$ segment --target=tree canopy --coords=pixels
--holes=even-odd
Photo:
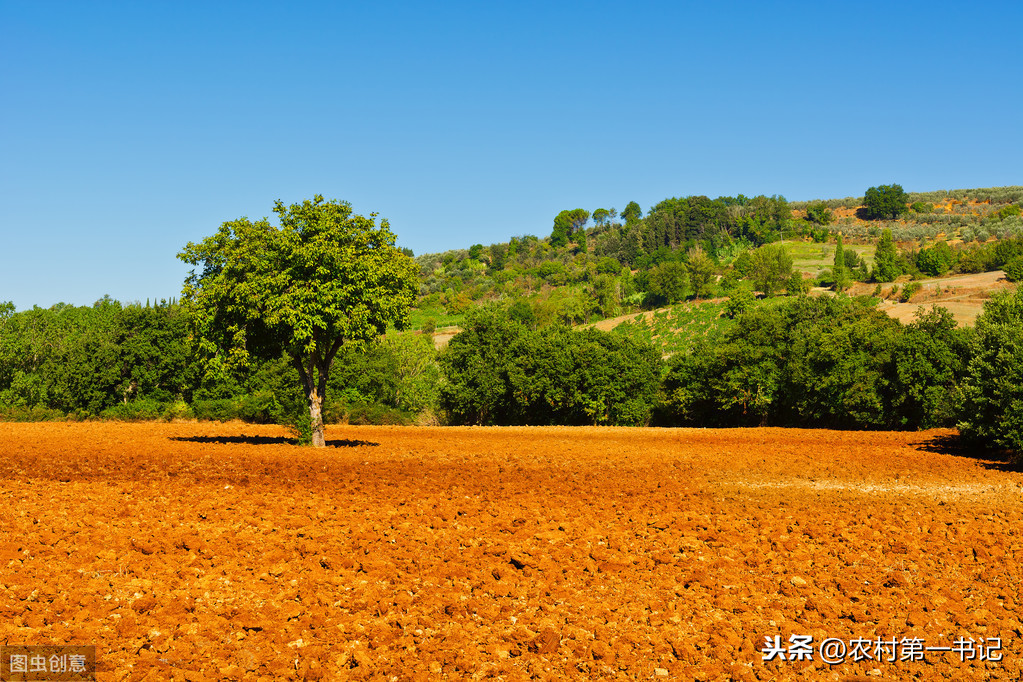
[[[390,323],[403,328],[418,288],[418,270],[414,262],[395,247],[395,237],[385,219],[377,227],[374,213],[367,218],[353,213],[350,203],[316,197],[288,207],[278,200],[273,207],[281,225],[274,228],[266,217],[255,222],[245,218],[223,223],[218,232],[197,244],[189,243],[178,257],[201,271],[191,270],[183,288],[183,304],[190,310],[200,350],[207,357],[207,371],[215,372],[236,363],[245,363],[249,354],[265,358],[287,355],[298,372],[310,407],[309,436],[316,447],[324,445],[322,411],[332,360],[345,343],[368,343],[379,337]]]
[[[876,220],[893,219],[909,211],[907,204],[908,196],[900,184],[875,186],[866,190],[864,201],[865,214],[868,219]]]

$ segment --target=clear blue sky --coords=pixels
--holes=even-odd
[[[520,234],[549,235],[554,215],[564,208],[617,207],[635,199],[644,209],[669,196],[782,194],[790,200],[858,196],[869,186],[897,182],[910,191],[1023,184],[1022,3],[868,2],[211,2],[0,1],[0,297],[21,309],[63,301],[84,306],[107,294],[123,301],[178,296],[188,267],[174,257],[186,243],[210,235],[224,220],[269,216],[275,199],[291,203],[320,193],[389,219],[400,243],[418,254],[499,242]]]

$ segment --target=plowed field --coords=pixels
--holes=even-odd
[[[768,679],[1021,679],[1022,474],[959,451],[948,432],[864,433],[772,429],[726,430],[330,427],[323,450],[290,446],[281,429],[238,424],[60,424],[0,424],[0,645],[96,644],[101,680],[581,678],[739,680]],[[765,642],[777,637],[781,654],[765,662]],[[812,660],[796,660],[801,635]]]

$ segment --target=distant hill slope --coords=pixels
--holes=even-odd
[[[829,287],[839,234],[852,281],[849,294],[882,295],[881,308],[898,319],[909,320],[919,305],[934,302],[949,308],[961,324],[972,324],[991,291],[1012,286],[999,273],[1006,260],[1023,251],[1023,186],[908,193],[905,213],[891,220],[865,220],[862,197],[788,203],[783,197],[679,197],[666,199],[644,213],[633,201],[622,211],[573,209],[552,217],[552,225],[532,226],[536,234],[518,235],[506,242],[419,256],[421,291],[412,322],[414,329],[434,331],[435,342],[442,347],[459,330],[468,311],[489,302],[517,307],[540,326],[554,322],[612,328],[622,323],[650,326],[648,337],[659,340],[666,352],[681,351],[688,342],[670,341],[668,329],[677,321],[688,340],[697,310],[728,298],[736,286],[758,288],[748,271],[750,258],[764,245],[781,244],[792,260],[792,270],[813,285]],[[872,282],[877,240],[889,230],[905,271],[894,294],[891,285]],[[922,265],[923,256],[940,247],[944,270]],[[797,280],[779,281],[774,288],[781,294]],[[910,287],[908,301],[893,300],[905,296],[908,279],[919,280]],[[597,215],[599,222],[584,218]]]

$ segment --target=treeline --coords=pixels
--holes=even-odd
[[[300,424],[308,418],[308,404],[301,391],[297,369],[284,357],[268,362],[231,363],[230,358],[205,356],[194,342],[187,310],[176,303],[163,301],[155,305],[127,304],[105,298],[90,306],[59,305],[16,312],[11,304],[0,304],[0,418],[22,420],[63,419],[171,419],[242,420],[258,423]],[[407,334],[387,336],[369,352],[355,345],[341,348],[329,384],[328,418],[334,421],[410,423],[414,415],[436,406],[440,380],[435,351],[428,337]]]
[[[794,296],[773,306],[755,305],[738,312],[735,322],[715,343],[702,343],[666,362],[646,343],[626,333],[577,332],[558,327],[535,329],[515,311],[492,306],[471,314],[464,332],[453,339],[441,362],[447,380],[440,401],[452,424],[650,424],[664,426],[775,426],[857,429],[910,429],[957,426],[974,441],[1019,451],[1023,445],[1023,317],[1023,292],[997,294],[986,306],[974,329],[957,327],[946,308],[921,309],[915,321],[907,325],[882,314],[868,298]]]
[[[390,334],[368,347],[346,346],[337,357],[328,387],[327,422],[573,425],[746,426],[761,425],[858,429],[911,429],[955,425],[977,442],[1020,451],[1023,445],[1023,288],[1013,293],[999,293],[987,304],[974,329],[956,327],[948,311],[934,307],[906,326],[879,312],[867,298],[793,296],[770,305],[750,305],[730,310],[736,319],[714,343],[699,343],[666,362],[650,343],[626,332],[574,331],[561,324],[540,325],[528,305],[487,305],[469,314],[463,331],[438,354],[428,334]],[[186,310],[177,304],[125,305],[104,298],[91,307],[58,306],[15,313],[9,303],[0,307],[0,414],[9,419],[239,419],[300,425],[309,416],[295,368],[286,359],[235,366],[221,358],[204,357],[192,342]]]

